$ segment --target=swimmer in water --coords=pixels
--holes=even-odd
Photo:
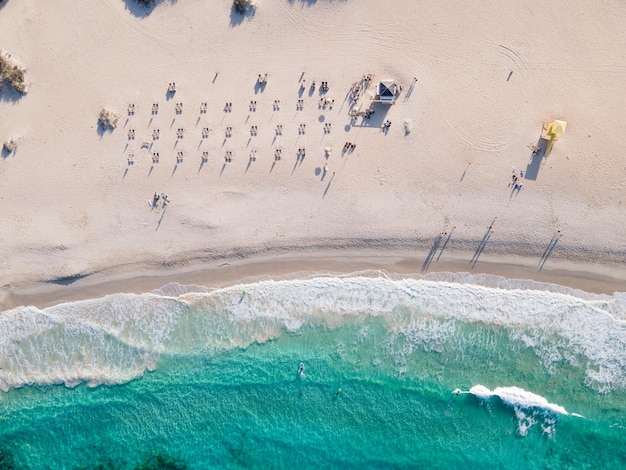
[[[339,387],[335,394],[335,397],[339,397],[338,396],[342,391],[341,387]]]

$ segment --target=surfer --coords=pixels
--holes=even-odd
[[[301,376],[304,372],[305,367],[303,362],[300,363],[298,374],[299,373]]]
[[[339,387],[336,392],[334,396],[335,396],[336,399],[342,391],[341,387]]]

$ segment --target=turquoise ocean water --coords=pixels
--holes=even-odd
[[[525,282],[500,280],[487,286],[466,282],[387,278],[383,274],[353,277],[316,277],[302,280],[266,281],[216,290],[169,285],[154,293],[140,295],[116,294],[100,299],[64,304],[42,310],[26,306],[0,314],[0,468],[441,468],[626,468],[626,293],[604,296]]]

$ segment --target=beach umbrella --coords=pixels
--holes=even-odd
[[[549,124],[547,132],[550,136],[556,140],[564,134],[567,125],[566,121],[559,120],[555,120]]]

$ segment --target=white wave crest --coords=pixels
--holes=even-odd
[[[589,386],[601,391],[626,387],[626,297],[622,294],[603,296],[564,290],[557,292],[530,289],[525,281],[523,290],[511,281],[505,286],[490,287],[462,282],[407,279],[394,280],[381,277],[319,277],[301,280],[267,281],[204,292],[199,289],[168,289],[169,297],[165,292],[139,295],[117,294],[100,299],[63,304],[41,310],[31,307],[23,307],[0,313],[0,388],[4,390],[29,384],[64,384],[71,386],[84,382],[93,385],[125,382],[157,367],[160,354],[209,354],[220,350],[246,347],[253,343],[262,343],[288,332],[298,332],[304,325],[334,329],[352,320],[363,321],[372,316],[381,318],[391,335],[400,334],[406,339],[402,353],[410,354],[416,346],[429,351],[441,351],[442,344],[455,334],[458,322],[479,323],[505,327],[511,336],[533,350],[547,367],[562,360],[585,369]]]
[[[558,414],[565,415],[569,414],[563,406],[551,403],[544,397],[515,386],[507,387],[496,387],[493,391],[482,385],[476,385],[470,388],[469,392],[474,395],[483,399],[487,399],[495,396],[499,398],[504,402],[517,408],[518,407],[527,409],[538,408],[551,411]]]
[[[515,386],[505,387],[496,387],[493,391],[482,385],[475,385],[467,392],[483,400],[487,400],[493,397],[496,397],[506,404],[513,408],[517,422],[517,434],[522,437],[526,436],[531,428],[539,423],[541,427],[541,434],[553,438],[556,428],[556,418],[558,415],[583,417],[575,413],[570,414],[564,407],[557,404],[551,403],[544,397]],[[459,391],[457,395],[464,392]]]

